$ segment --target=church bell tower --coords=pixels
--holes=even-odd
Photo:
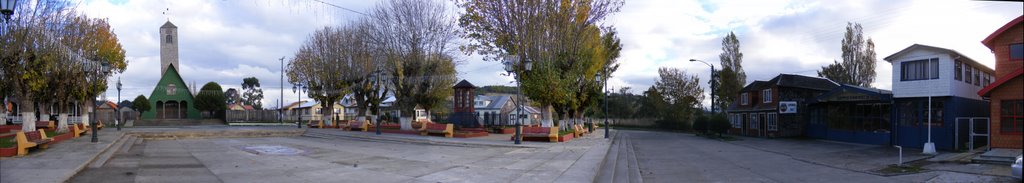
[[[178,46],[177,27],[173,24],[168,21],[160,27],[160,38],[161,42],[160,46],[161,62],[161,76],[165,73],[169,66],[173,65],[176,70],[180,71],[178,59]]]

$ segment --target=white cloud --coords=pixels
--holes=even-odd
[[[748,81],[769,79],[780,73],[793,73],[813,76],[820,67],[840,58],[839,46],[847,21],[863,24],[865,35],[874,39],[879,62],[875,87],[890,89],[891,67],[882,58],[914,43],[918,43],[954,49],[992,67],[992,54],[979,42],[990,33],[1010,20],[1024,13],[1019,2],[991,2],[944,0],[881,0],[847,1],[789,0],[715,1],[645,0],[626,2],[621,12],[612,16],[605,24],[617,27],[624,46],[620,60],[622,65],[609,81],[612,88],[631,87],[633,93],[640,93],[655,82],[658,67],[681,68],[706,80],[709,71],[705,65],[687,61],[692,58],[717,64],[721,38],[730,31],[735,31],[741,42]],[[128,53],[129,68],[122,76],[129,97],[140,94],[148,95],[159,76],[158,28],[168,18],[179,26],[182,73],[186,81],[195,81],[200,84],[210,81],[220,82],[225,88],[237,87],[243,77],[256,76],[263,82],[267,104],[279,98],[280,57],[292,55],[311,32],[326,25],[336,25],[361,15],[314,2],[296,1],[206,1],[193,0],[171,1],[131,1],[114,3],[96,0],[83,3],[80,10],[93,17],[108,18]],[[478,55],[469,55],[457,66],[459,76],[477,85],[510,85],[511,77],[499,75],[503,72],[500,62],[482,61]],[[367,10],[377,1],[327,1],[354,10]],[[296,96],[286,84],[285,101],[292,101]],[[169,17],[160,13],[170,7]]]

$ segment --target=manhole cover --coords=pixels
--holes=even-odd
[[[303,150],[286,146],[278,145],[250,145],[242,147],[243,150],[250,153],[262,155],[297,155],[305,152]]]

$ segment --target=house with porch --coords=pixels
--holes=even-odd
[[[725,110],[733,127],[728,132],[732,134],[761,137],[791,137],[804,136],[807,123],[811,113],[806,108],[816,97],[831,90],[839,85],[833,81],[823,78],[789,74],[781,74],[767,81],[754,81],[741,89],[738,98]]]
[[[883,59],[892,64],[892,79],[893,107],[892,118],[895,123],[893,129],[894,145],[913,148],[923,148],[925,143],[930,141],[934,143],[936,149],[949,150],[957,149],[966,144],[968,124],[964,123],[958,124],[957,118],[964,117],[974,117],[989,116],[989,103],[978,96],[977,92],[990,83],[995,71],[954,50],[919,44],[914,44]]]
[[[993,148],[1022,149],[1022,131],[1024,131],[1024,22],[1024,16],[1020,16],[1000,27],[981,42],[995,54],[995,71],[993,83],[978,91],[978,95],[988,99],[989,103],[990,130],[991,146]]]

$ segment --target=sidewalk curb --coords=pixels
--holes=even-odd
[[[101,155],[105,152],[109,150],[116,142],[122,140],[122,139],[126,134],[126,132],[119,132],[119,135],[116,136],[116,140],[112,141],[109,143],[97,153],[91,156],[86,162],[75,167],[71,173],[60,178],[61,182],[68,182],[72,177],[76,175],[83,170],[90,164],[94,161]],[[88,138],[88,137],[83,136],[83,137]],[[80,138],[78,139],[82,139],[84,138]],[[87,142],[90,143],[92,142]]]
[[[554,182],[595,182],[600,175],[599,172],[606,161],[606,156],[611,148],[611,141],[615,139],[616,135],[610,134],[609,138],[600,144],[590,148],[566,170],[561,173],[555,180]],[[580,175],[586,179],[581,181],[573,179],[574,177],[564,175]]]

